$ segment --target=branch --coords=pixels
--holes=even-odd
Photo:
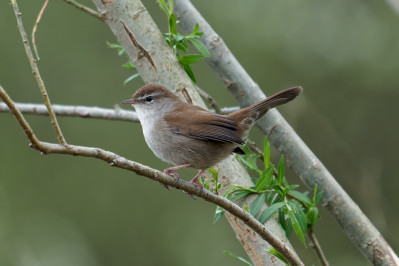
[[[57,137],[60,143],[64,145],[67,143],[64,138],[58,123],[55,115],[51,107],[51,103],[44,84],[39,71],[36,60],[34,59],[33,54],[28,41],[26,33],[23,26],[22,17],[21,19],[22,14],[19,10],[16,0],[12,0],[13,9],[17,20],[18,28],[20,32],[25,49],[26,53],[32,69],[32,72],[40,89],[40,91],[43,96],[45,104],[48,110],[50,116],[51,122],[56,132]]]
[[[370,261],[376,261],[376,265],[384,265],[393,264],[399,260],[397,256],[381,234],[337,182],[322,163],[296,133],[276,109],[272,109],[256,124],[266,136],[267,135],[271,143],[282,153],[293,170],[310,188],[317,184],[320,189],[324,191],[323,204],[337,221],[351,240]],[[211,53],[211,57],[207,61],[223,82],[227,88],[242,106],[249,106],[266,97],[259,87],[246,72],[223,41],[188,0],[175,0],[175,13],[179,21],[179,26],[186,32],[190,32],[197,22],[204,34],[200,39],[207,47]]]
[[[97,12],[94,10],[79,3],[73,0],[64,0],[64,1],[87,13],[103,21],[104,20],[102,16]]]
[[[309,229],[308,235],[311,242],[310,246],[315,249],[316,253],[319,258],[320,261],[323,266],[329,266],[329,264],[317,239],[314,233],[313,229]]]
[[[197,86],[198,93],[199,93],[201,97],[209,103],[209,104],[214,110],[217,114],[222,114],[222,110],[221,109],[216,102],[212,96],[211,96],[206,92],[199,87]]]
[[[39,13],[32,31],[32,41],[33,47],[38,61],[39,60],[40,60],[36,44],[35,38],[35,34],[37,30],[38,25],[47,6],[50,1],[51,0],[46,0],[42,8]]]
[[[112,109],[110,108],[93,107],[87,106],[79,106],[63,105],[53,104],[52,108],[54,112],[57,116],[64,116],[73,117],[90,118],[99,119],[120,121],[139,122],[137,115],[135,111],[120,109],[118,105],[117,108]],[[50,115],[44,104],[22,103],[15,103],[16,107],[24,114],[29,114],[46,116]],[[226,114],[231,113],[238,110],[240,107],[225,107],[220,110]],[[10,110],[6,104],[0,102],[0,112],[9,112]]]
[[[171,186],[202,198],[223,208],[242,221],[262,237],[266,241],[267,241],[287,259],[292,265],[304,265],[295,253],[278,238],[252,216],[236,204],[219,195],[215,194],[208,190],[200,188],[194,184],[181,180],[176,181],[173,177],[144,165],[127,159],[112,152],[103,150],[99,148],[88,147],[72,145],[68,144],[64,145],[42,142],[38,140],[28,123],[4,89],[0,85],[0,96],[12,112],[32,144],[31,146],[45,154],[55,153],[58,154],[66,154],[76,156],[93,157],[107,162],[109,165],[135,172],[137,174],[142,175],[166,185]]]

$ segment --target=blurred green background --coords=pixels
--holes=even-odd
[[[314,1],[279,1],[195,0],[194,4],[229,46],[233,53],[267,95],[294,85],[302,85],[305,91],[297,100],[279,109],[300,135],[367,215],[397,252],[399,248],[399,198],[397,173],[399,124],[397,117],[399,113],[399,16],[383,1]],[[214,206],[201,200],[193,201],[180,191],[168,191],[158,184],[135,174],[111,167],[99,160],[59,155],[43,155],[28,147],[28,141],[11,114],[0,112],[0,265],[244,265],[222,253],[226,250],[245,257],[245,253],[225,220],[212,224]],[[110,107],[128,98],[144,82],[137,80],[124,86],[123,81],[132,73],[120,67],[126,60],[107,47],[106,41],[115,42],[115,38],[104,23],[72,7],[61,0],[51,1],[39,26],[37,40],[40,57],[39,67],[53,103]],[[158,169],[168,166],[156,158],[145,144],[139,124],[74,118],[58,118],[67,141],[72,144],[100,147]],[[9,1],[1,1],[0,6],[0,83],[15,101],[41,103],[42,98],[30,70]],[[322,210],[316,233],[332,265],[364,265],[368,263],[326,211]],[[223,106],[237,104],[204,61],[194,67],[199,85],[209,93]],[[30,33],[43,1],[18,0],[26,30]],[[56,142],[55,135],[47,117],[26,116],[39,138],[45,141]],[[166,29],[166,19],[154,0],[145,0],[145,4],[161,29]],[[306,264],[318,264],[312,248],[303,248],[292,235],[294,245]],[[251,137],[261,145],[263,137],[256,128]],[[307,188],[289,171],[290,181]],[[181,172],[188,180],[195,171],[188,170]],[[277,161],[279,154],[274,150],[272,160]],[[84,0],[85,5],[93,6],[90,1]]]

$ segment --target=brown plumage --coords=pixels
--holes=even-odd
[[[178,175],[170,171],[185,167],[190,167],[198,169],[205,169],[213,166],[228,156],[234,151],[242,151],[239,147],[248,135],[250,129],[258,119],[262,117],[268,110],[292,100],[301,93],[302,87],[294,87],[275,94],[255,104],[227,115],[215,114],[197,106],[183,102],[175,95],[163,86],[150,84],[142,87],[133,95],[132,99],[123,102],[134,106],[142,124],[145,140],[157,157],[176,166],[166,169],[165,172],[169,174]],[[196,181],[198,174],[192,181]]]

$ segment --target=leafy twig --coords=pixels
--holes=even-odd
[[[27,38],[27,35],[24,29],[22,19],[22,14],[19,9],[16,0],[12,0],[12,4],[17,21],[18,26],[26,52],[29,61],[32,69],[33,74],[36,80],[44,99],[44,102],[48,110],[50,116],[51,122],[55,130],[58,139],[61,144],[66,145],[66,142],[58,123],[55,115],[52,109],[50,99],[48,95],[43,81],[40,75],[39,69],[38,69],[36,60],[35,60]]]

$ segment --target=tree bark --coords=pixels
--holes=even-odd
[[[336,220],[344,231],[352,241],[361,251],[367,259],[376,265],[399,265],[398,257],[380,233],[355,203],[337,182],[328,170],[296,133],[277,110],[273,109],[260,119],[256,125],[269,139],[273,146],[283,154],[288,164],[302,180],[305,184],[311,188],[316,184],[324,193],[322,204]],[[175,0],[175,13],[180,21],[179,25],[184,32],[189,32],[197,22],[200,26],[200,31],[205,32],[200,40],[207,46],[211,53],[211,57],[207,60],[209,64],[224,83],[229,91],[237,100],[242,107],[248,106],[266,97],[259,87],[246,72],[232,54],[221,38],[211,27],[195,8],[189,0]]]
[[[161,33],[145,8],[139,0],[94,0],[93,1],[104,20],[109,26],[125,50],[145,82],[163,85],[181,97],[183,100],[200,106],[206,108],[202,100],[196,91],[195,86],[180,66],[176,57],[166,43]],[[244,224],[234,219],[228,219],[239,240],[245,243],[244,247],[251,259],[255,265],[283,265],[283,263],[265,251],[265,249],[271,249],[270,245],[251,230]],[[248,185],[252,183],[248,174],[243,167],[235,158],[231,156],[219,164],[220,174],[222,181],[223,188],[226,189],[232,184]],[[277,222],[270,218],[265,226],[286,244],[287,248],[293,250],[283,231]],[[300,261],[293,264],[301,264]],[[250,205],[249,201],[246,205]]]

